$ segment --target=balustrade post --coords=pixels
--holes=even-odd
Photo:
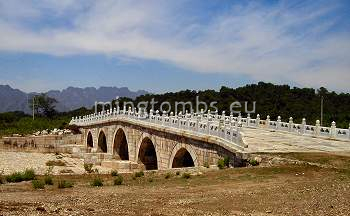
[[[260,116],[261,115],[257,114],[256,121],[256,127],[259,128],[260,126]]]
[[[123,108],[123,115],[126,115],[126,111],[127,113],[126,109],[126,105],[124,105]]]
[[[336,131],[336,123],[333,121],[331,124],[331,132],[330,130],[331,134],[331,138],[336,138],[336,134],[337,136]]]
[[[197,115],[196,122],[196,130],[198,133],[199,129],[199,126],[201,118],[201,115],[199,115],[198,117]]]
[[[320,121],[318,120],[316,120],[316,122],[314,134],[315,136],[319,136],[320,134]]]
[[[302,119],[301,130],[301,131],[302,136],[305,132],[306,123],[306,119],[304,118]]]
[[[247,116],[247,121],[246,124],[248,128],[250,125],[250,119],[251,121],[250,113],[248,113]]]
[[[270,117],[268,114],[266,120],[266,125],[265,125],[268,129],[270,126]]]
[[[281,129],[281,118],[279,115],[277,119],[276,129],[279,130]]]
[[[291,117],[289,118],[288,131],[291,132],[292,132],[294,123],[293,122],[293,118]]]

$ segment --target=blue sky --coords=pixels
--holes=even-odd
[[[45,91],[51,89],[61,89],[71,86],[81,87],[94,86],[126,86],[133,90],[144,89],[153,92],[162,92],[186,89],[218,89],[222,85],[233,87],[260,81],[288,84],[293,86],[317,88],[323,86],[336,91],[350,92],[350,1],[245,1],[203,0],[191,1],[187,0],[169,1],[128,1],[106,0],[102,1],[84,0],[0,0],[0,84],[7,84],[25,91]]]

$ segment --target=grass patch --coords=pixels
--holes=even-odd
[[[118,176],[118,171],[116,170],[112,170],[111,172],[111,176],[115,177]]]
[[[91,183],[90,185],[94,187],[102,187],[103,185],[103,180],[99,177],[95,177]]]
[[[45,182],[41,180],[32,180],[31,184],[32,182],[32,187],[35,189],[44,189],[45,187]]]
[[[6,176],[6,181],[10,183],[14,183],[24,181],[34,180],[35,178],[35,173],[33,169],[27,169],[23,172],[16,172]]]
[[[123,177],[120,175],[118,175],[114,180],[114,185],[122,185],[123,181]]]
[[[249,164],[252,166],[256,166],[259,165],[258,161],[254,159],[250,159],[252,160],[249,160]]]
[[[92,173],[93,172],[93,168],[92,170],[93,167],[93,164],[91,163],[84,163],[84,170],[88,173]]]
[[[133,175],[137,178],[142,177],[144,176],[144,172],[143,171],[138,171],[140,172],[137,172]]]
[[[48,175],[45,175],[44,179],[44,183],[47,185],[53,185],[54,183],[53,184],[53,180],[52,176]]]
[[[185,172],[185,173],[182,174],[182,178],[187,179],[191,178],[191,175],[190,174]]]
[[[64,161],[60,160],[51,160],[46,162],[46,166],[66,166],[66,163]]]
[[[72,188],[74,185],[74,183],[70,181],[66,180],[59,180],[58,183],[58,188],[61,189],[68,188]]]
[[[172,178],[171,177],[171,173],[166,173],[165,178],[166,179]]]

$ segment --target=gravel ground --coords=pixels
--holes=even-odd
[[[37,153],[15,152],[0,152],[0,172],[2,171],[4,175],[10,174],[17,171],[23,171],[28,168],[34,169],[37,174],[41,175],[45,174],[48,170],[49,166],[46,165],[46,162],[51,161],[61,161],[65,163],[65,166],[54,166],[52,172],[54,174],[64,174],[61,172],[65,172],[68,174],[82,174],[85,172],[83,163],[84,165],[83,159],[73,158],[68,154],[58,154],[58,155],[51,153]],[[103,168],[99,166],[95,166],[101,173],[109,173],[110,169]]]

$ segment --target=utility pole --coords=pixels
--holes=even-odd
[[[321,96],[321,119],[320,124],[322,127],[323,123],[323,96]]]
[[[34,95],[32,101],[33,99],[32,104],[33,108],[32,106],[32,112],[33,120],[34,122],[35,114],[35,108],[34,110],[35,106],[35,97]]]

